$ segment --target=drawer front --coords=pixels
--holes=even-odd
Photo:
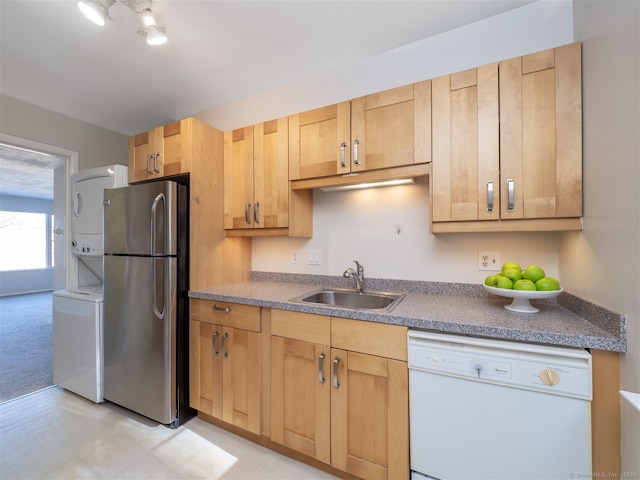
[[[202,322],[211,323],[257,332],[261,332],[261,308],[256,306],[200,299],[191,299],[191,319]]]
[[[328,346],[330,341],[330,330],[331,326],[330,317],[326,316],[304,313],[273,309],[271,312],[271,335],[274,335]]]
[[[400,360],[407,361],[407,327],[331,317],[331,347]]]

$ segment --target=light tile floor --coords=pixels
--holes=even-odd
[[[329,480],[335,477],[272,451],[196,418],[175,429],[168,428],[110,403],[97,404],[55,386],[0,404],[0,479],[258,479],[262,480],[307,479]]]

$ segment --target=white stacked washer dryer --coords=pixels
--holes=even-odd
[[[127,167],[122,165],[112,165],[78,172],[71,176],[71,211],[67,213],[71,219],[70,255],[68,255],[67,274],[67,288],[53,292],[53,381],[60,386],[97,403],[103,402],[103,265],[104,243],[103,220],[103,193],[105,189],[127,186]]]

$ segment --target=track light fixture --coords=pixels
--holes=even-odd
[[[138,28],[137,33],[144,37],[149,45],[161,45],[167,42],[166,28],[158,25],[151,9],[152,0],[121,0],[121,3],[130,9],[139,16],[142,26]],[[104,25],[108,20],[112,20],[109,14],[109,8],[116,3],[116,0],[78,0],[78,6],[83,14],[93,22],[99,25]]]

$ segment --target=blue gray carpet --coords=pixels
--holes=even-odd
[[[0,297],[0,403],[4,402],[41,389],[53,385],[52,322],[52,292]]]

